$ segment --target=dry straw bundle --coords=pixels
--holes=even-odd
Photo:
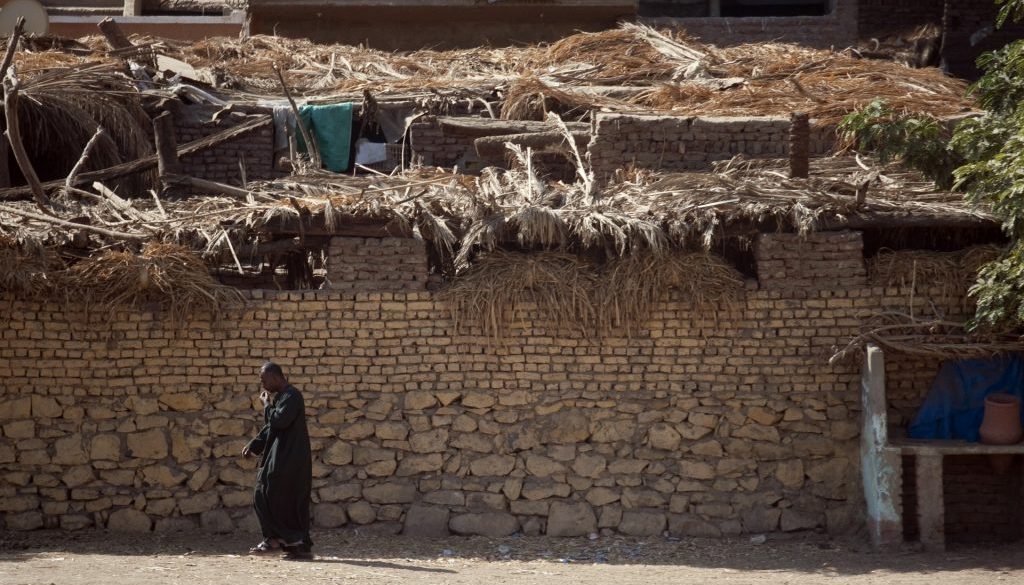
[[[79,262],[66,271],[64,278],[69,298],[112,312],[124,307],[155,308],[167,314],[172,322],[182,322],[188,316],[197,312],[206,312],[217,318],[222,309],[229,305],[242,302],[243,298],[236,289],[219,284],[212,278],[206,265],[191,251],[177,245],[150,243],[139,253],[109,251]]]
[[[0,292],[9,292],[23,298],[41,298],[54,290],[54,276],[63,266],[57,254],[50,248],[28,250],[13,238],[0,234]]]
[[[946,296],[961,296],[975,281],[980,267],[998,257],[1002,249],[994,245],[984,245],[951,252],[943,252],[927,250],[881,250],[878,255],[867,262],[869,282],[875,286],[896,287],[913,287],[915,291],[931,287],[939,287]]]
[[[736,301],[744,287],[740,274],[720,258],[706,253],[668,253],[662,257],[650,256],[623,257],[601,265],[572,255],[549,252],[520,253],[497,251],[480,258],[443,291],[442,296],[450,305],[457,330],[470,324],[479,326],[487,337],[499,343],[507,340],[510,330],[518,324],[529,322],[550,323],[557,330],[592,337],[604,337],[616,334],[635,334],[647,323],[656,304],[672,289],[697,310],[710,310]]]

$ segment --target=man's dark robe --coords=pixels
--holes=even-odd
[[[278,539],[289,545],[302,542],[306,551],[313,545],[309,535],[312,473],[311,450],[305,417],[303,395],[293,386],[287,385],[265,409],[265,425],[257,437],[249,443],[252,453],[262,456],[254,494],[254,508],[259,520],[264,538]]]

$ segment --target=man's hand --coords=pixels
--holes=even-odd
[[[265,408],[270,402],[270,394],[266,389],[260,392],[259,399]]]

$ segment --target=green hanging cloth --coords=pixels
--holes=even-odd
[[[299,120],[316,141],[324,168],[334,172],[345,172],[349,168],[351,149],[353,103],[326,105],[304,105],[299,107]],[[306,151],[306,146],[301,131],[297,131],[297,145],[301,153]]]

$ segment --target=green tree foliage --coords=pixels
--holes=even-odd
[[[949,147],[952,132],[938,120],[928,115],[913,115],[893,111],[885,100],[875,100],[863,109],[847,115],[837,129],[847,142],[855,145],[858,150],[874,152],[883,163],[899,160],[920,171],[944,188],[952,187],[954,170],[964,162]]]
[[[1001,219],[1012,244],[1003,257],[982,267],[977,281],[970,291],[977,303],[973,327],[1019,327],[1024,325],[1024,40],[1018,40],[979,58],[978,63],[984,74],[969,90],[984,110],[983,114],[960,122],[950,134],[940,122],[930,117],[893,111],[883,102],[876,102],[846,117],[840,127],[842,134],[860,149],[873,150],[884,160],[898,159],[926,174],[940,185],[963,191],[968,202],[989,205]],[[1024,0],[995,0],[1000,7],[997,25],[1024,20]]]

